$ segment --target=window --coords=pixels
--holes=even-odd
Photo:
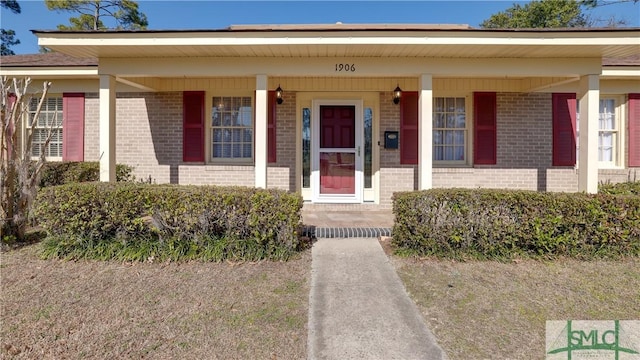
[[[43,104],[39,116],[35,119],[35,113],[37,109],[39,100],[38,98],[32,98],[29,103],[29,115],[28,128],[30,130],[35,121],[35,126],[33,127],[31,152],[33,157],[39,157],[43,150],[46,157],[61,158],[63,151],[62,131],[63,117],[63,97],[48,97]],[[44,147],[49,134],[51,137],[48,146]]]
[[[364,110],[364,178],[364,188],[368,189],[372,189],[372,161],[373,157],[372,153],[373,147],[373,109],[367,106]]]
[[[302,109],[302,149],[303,153],[302,156],[303,166],[302,170],[303,176],[302,188],[310,188],[311,162],[311,109],[306,107]]]
[[[213,159],[218,159],[251,160],[253,157],[253,118],[252,101],[251,97],[213,97],[212,122],[212,155]]]
[[[437,97],[433,99],[433,160],[445,162],[466,162],[467,144],[467,127],[465,101],[465,97]]]
[[[601,168],[620,166],[623,162],[622,152],[624,135],[622,126],[623,112],[622,105],[625,99],[621,96],[604,95],[599,101],[598,128],[598,161]],[[576,136],[577,140],[577,152],[579,156],[579,129],[580,120],[579,108],[580,104],[578,100],[577,109],[577,119],[576,126],[577,132]]]
[[[619,131],[620,127],[619,120],[619,116],[617,110],[616,99],[612,98],[604,98],[599,100],[599,125],[598,148],[598,159],[600,163],[612,165],[616,165],[619,157],[618,153],[620,149],[619,142],[620,136]]]

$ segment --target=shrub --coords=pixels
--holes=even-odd
[[[286,259],[301,247],[298,236],[301,223],[302,200],[300,196],[280,190],[267,190],[239,187],[157,185],[134,183],[76,183],[42,189],[38,197],[38,206],[35,212],[36,217],[49,236],[44,245],[44,255],[75,258],[115,258],[123,260],[145,260],[151,258],[162,260],[194,259],[213,260],[233,259],[237,260]]]
[[[393,242],[401,253],[412,253],[420,255],[453,258],[504,259],[517,257],[552,258],[563,256],[582,258],[640,256],[640,196],[597,195],[494,190],[434,189],[426,191],[395,193],[393,199],[393,210],[395,217],[393,232]]]
[[[640,196],[640,181],[630,182],[619,183],[613,184],[606,183],[608,184],[600,184],[599,189],[600,193],[616,195],[633,195]]]
[[[54,186],[72,183],[98,181],[100,172],[99,167],[99,162],[49,162],[44,165],[41,173],[39,185],[41,187]],[[127,165],[121,164],[116,164],[116,179],[118,182],[133,181],[134,177],[132,174],[133,168]]]

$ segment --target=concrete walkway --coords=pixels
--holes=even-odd
[[[364,238],[334,239],[321,238],[314,245],[312,252],[312,273],[310,299],[308,350],[308,359],[441,359],[446,358],[415,305],[409,298],[400,280],[376,238]]]

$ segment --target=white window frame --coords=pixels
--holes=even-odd
[[[206,129],[207,129],[205,138],[206,142],[205,151],[209,154],[205,157],[208,163],[215,165],[239,165],[243,166],[254,165],[255,155],[255,96],[249,92],[226,91],[224,92],[208,92],[206,95],[206,112],[207,116],[206,123]],[[214,104],[214,98],[250,98],[251,112],[250,116],[251,120],[251,129],[252,133],[251,138],[251,156],[246,158],[232,158],[214,157],[213,152],[213,138],[214,129],[219,127],[217,126],[213,127],[213,109],[216,104]],[[220,126],[221,129],[227,126]]]
[[[436,122],[437,116],[435,103],[437,99],[442,98],[446,100],[448,98],[463,98],[465,102],[465,126],[464,130],[465,134],[464,147],[464,160],[437,160],[433,159],[433,167],[449,167],[470,166],[471,162],[473,143],[473,117],[471,96],[467,93],[451,92],[438,93],[433,95],[432,128],[432,132],[440,130],[451,130],[448,128],[440,128],[436,127]],[[435,136],[433,141],[432,139],[432,149],[434,156],[436,151]],[[463,129],[461,128],[450,128],[453,129]]]
[[[59,136],[59,141],[54,142],[55,135],[53,135],[48,147],[45,151],[49,154],[51,145],[59,143],[60,148],[58,156],[54,156],[46,155],[45,158],[48,161],[63,161],[64,143],[63,144],[64,105],[63,94],[48,94],[39,115],[41,117],[54,113],[54,116],[59,125],[55,127],[49,127],[52,126],[48,123],[42,127],[37,124],[34,130],[39,131],[46,131],[50,130],[55,131],[60,131]],[[36,110],[40,97],[36,96],[30,99],[27,105],[26,117],[24,122],[23,133],[23,139],[22,143],[25,145],[31,130],[32,121],[32,117]],[[48,100],[53,99],[59,100],[60,109],[50,110],[48,107]],[[32,136],[31,153],[31,159],[36,160],[41,156],[33,154],[36,147],[32,142],[36,139]],[[31,105],[33,101],[35,102],[33,110]]]
[[[622,168],[624,163],[624,138],[625,134],[624,130],[625,108],[625,98],[621,95],[613,95],[605,94],[600,96],[599,105],[599,109],[603,100],[614,100],[614,106],[613,113],[614,119],[614,129],[601,129],[600,125],[603,122],[600,120],[603,114],[599,112],[598,135],[598,160],[599,168]],[[600,137],[603,132],[611,132],[615,134],[613,145],[613,154],[612,161],[600,161],[600,156],[601,148]]]

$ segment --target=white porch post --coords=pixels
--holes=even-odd
[[[600,95],[599,86],[599,75],[586,75],[581,77],[580,82],[580,98],[579,113],[580,111],[579,127],[580,131],[579,136],[579,155],[578,190],[590,193],[597,193],[598,189],[598,133],[599,99]]]
[[[255,131],[255,187],[260,188],[267,188],[267,161],[268,157],[267,150],[267,145],[268,141],[267,136],[267,124],[268,120],[267,115],[268,109],[267,94],[268,96],[267,82],[267,75],[261,74],[256,76],[256,95],[255,104],[256,108]]]
[[[115,77],[111,75],[100,75],[99,104],[99,138],[100,160],[100,181],[105,182],[116,182],[116,160],[115,156],[116,152],[116,100]]]
[[[421,74],[419,84],[420,94],[419,92],[418,109],[419,139],[418,170],[419,171],[418,184],[419,190],[432,189],[432,123],[432,99],[433,95],[432,90],[432,74]]]

